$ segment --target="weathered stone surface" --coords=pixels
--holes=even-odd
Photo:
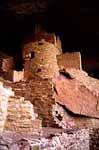
[[[82,69],[81,59],[81,55],[80,52],[74,52],[70,53],[65,53],[58,56],[57,55],[57,59],[58,65],[60,69],[65,68],[65,69],[68,68]]]
[[[99,118],[99,108],[98,110],[99,104],[98,106],[99,100],[99,95],[98,97],[99,92],[98,92],[99,87],[96,85],[93,84],[97,81],[83,74],[83,76],[82,80],[79,80],[80,78],[80,76],[78,80],[76,79],[72,72],[70,75],[73,78],[69,79],[69,78],[62,75],[58,76],[54,81],[56,86],[57,95],[56,93],[56,101],[63,105],[68,109],[75,114],[78,114],[87,116],[95,118]],[[94,87],[95,89],[92,88]],[[89,86],[88,84],[89,82]],[[76,70],[75,71],[76,73]],[[80,71],[79,72],[80,74]],[[81,74],[82,76],[82,73]]]
[[[13,95],[13,93],[10,88],[5,88],[4,89],[3,84],[4,83],[0,82],[0,131],[1,133],[4,129],[4,125],[6,120],[7,113],[7,109],[8,101],[9,96]]]
[[[0,150],[5,150],[3,149],[10,150],[21,150],[19,149],[25,150],[23,149],[28,150],[29,147],[29,150],[30,150],[30,146],[33,150],[36,150],[33,148],[37,148],[39,150],[60,150],[58,149],[67,150],[67,149],[74,150],[98,150],[99,148],[99,129],[89,129],[85,128],[79,129],[71,129],[63,131],[62,133],[58,132],[59,129],[58,128],[56,134],[55,132],[53,133],[54,129],[56,132],[56,129],[52,128],[48,128],[45,130],[44,128],[44,132],[45,134],[47,133],[51,136],[46,137],[44,136],[40,137],[42,136],[37,137],[32,135],[29,132],[27,135],[13,132],[5,132],[0,135]],[[53,134],[50,134],[49,131],[52,131]],[[23,143],[22,145],[20,144]]]
[[[6,120],[4,126],[4,130],[14,131],[19,132],[31,132],[35,134],[39,133],[41,129],[41,121],[37,119],[35,118],[37,118],[37,114],[34,113],[33,106],[29,101],[25,101],[23,97],[19,97],[13,96],[8,99],[7,113]]]
[[[27,73],[28,72],[34,75],[39,76],[43,78],[51,78],[56,75],[58,74],[58,68],[56,56],[57,54],[57,49],[54,45],[50,43],[45,41],[46,40],[40,40],[42,41],[27,43],[29,44],[24,45],[23,54],[23,59],[25,60],[24,71]]]
[[[19,96],[19,95],[23,97],[25,97],[25,99],[29,99],[33,105],[34,107],[34,112],[38,114],[38,119],[39,117],[42,121],[42,125],[45,126],[55,126],[55,122],[53,117],[52,114],[52,110],[53,104],[55,104],[54,94],[53,85],[52,81],[49,79],[43,79],[39,77],[35,77],[37,76],[34,77],[30,80],[17,83],[9,84],[9,83],[7,84],[6,82],[6,85],[10,85],[14,91],[17,96]]]
[[[56,47],[56,37],[54,33],[50,33],[50,34],[43,30],[41,27],[37,26],[37,28],[35,30],[35,36],[34,41],[41,41],[43,39],[47,42],[54,44]]]
[[[7,55],[1,52],[0,53],[0,76],[7,80],[12,80],[13,78],[13,72],[14,64],[13,57]]]
[[[75,129],[77,130],[70,130],[66,132],[55,134],[53,134],[53,136],[49,138],[50,137],[42,137],[38,138],[34,137],[25,138],[20,135],[19,137],[17,134],[14,134],[14,137],[16,137],[16,140],[10,136],[10,137],[6,134],[2,135],[0,138],[2,138],[4,145],[10,146],[9,147],[9,149],[12,150],[31,150],[29,149],[38,150],[60,150],[58,149],[64,150],[68,149],[73,150],[89,150],[90,146],[89,148],[90,136],[89,137],[90,130],[88,129],[77,129],[79,130]],[[3,139],[4,135],[6,140]],[[47,129],[46,131],[48,132]],[[8,139],[10,140],[7,140]]]
[[[37,119],[38,115],[34,112],[33,106],[31,102],[24,99],[24,97],[16,96],[15,97],[14,93],[10,87],[4,87],[3,82],[0,82],[0,133],[6,130],[7,131],[25,132],[31,132],[35,134],[40,134],[42,128],[41,123],[42,125],[42,121],[39,119]]]

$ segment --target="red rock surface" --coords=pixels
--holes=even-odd
[[[86,116],[95,118],[99,118],[99,107],[98,102],[99,104],[98,88],[99,90],[98,83],[96,87],[95,84],[95,83],[99,82],[95,79],[91,79],[93,78],[87,76],[87,74],[84,75],[84,72],[78,71],[79,72],[78,76],[79,76],[77,79],[77,73],[75,68],[73,73],[73,69],[70,73],[69,68],[68,71],[73,78],[71,79],[68,78],[62,75],[60,75],[54,80],[56,87],[57,94],[56,95],[56,101],[61,104],[63,105],[69,110],[75,114],[78,114]],[[80,77],[82,74],[83,76],[82,80],[79,79],[81,79]]]

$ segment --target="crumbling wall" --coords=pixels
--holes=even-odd
[[[17,96],[14,95],[14,93],[11,88],[9,88],[6,84],[6,87],[5,88],[2,82],[0,82],[0,132],[5,131],[23,132],[31,132],[35,134],[39,134],[41,131],[41,125],[42,123],[40,119],[37,119],[38,116],[37,115],[34,111],[32,103],[30,101],[26,101],[23,97]]]
[[[48,33],[45,31],[41,29],[39,30],[41,31],[36,31],[35,36],[34,42],[35,41],[41,41],[43,39],[47,42],[52,43],[56,48],[57,46],[57,55],[63,54],[62,53],[62,48],[61,41],[59,37],[60,36],[57,36],[53,33]]]
[[[13,76],[13,72],[14,66],[13,57],[7,55],[1,52],[0,53],[0,76],[7,80],[12,80]]]
[[[13,95],[13,93],[10,88],[5,88],[4,89],[3,84],[4,83],[0,82],[0,131],[1,133],[4,129],[4,125],[6,120],[7,112],[8,101],[8,97],[11,95]]]
[[[39,119],[35,119],[37,118],[37,114],[35,113],[34,112],[33,105],[28,101],[24,100],[24,98],[23,97],[13,96],[14,97],[10,97],[8,100],[7,115],[4,127],[4,130],[14,131],[15,132],[32,132],[34,134],[39,134],[41,129],[41,121]]]
[[[56,125],[56,124],[52,115],[52,108],[55,103],[54,95],[53,84],[51,80],[49,79],[43,79],[39,77],[35,76],[32,79],[25,82],[13,83],[12,85],[10,84],[16,95],[21,96],[26,98],[24,99],[29,99],[33,105],[34,106],[34,110],[38,115],[38,119],[39,117],[42,121],[42,125],[45,126],[51,127]],[[7,83],[6,84],[7,86]]]
[[[2,70],[5,72],[9,72],[9,70],[13,70],[14,66],[13,57],[9,56],[5,58],[2,58]]]

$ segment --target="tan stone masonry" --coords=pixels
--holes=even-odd
[[[0,82],[0,132],[4,131],[8,131],[25,132],[31,132],[35,134],[39,134],[41,130],[41,120],[36,118],[39,116],[34,112],[33,106],[30,101],[26,101],[24,98],[24,97],[19,96],[15,96],[14,93],[11,88],[7,87],[4,88],[2,82]]]

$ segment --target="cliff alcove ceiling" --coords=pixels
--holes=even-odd
[[[49,32],[54,32],[58,35],[59,35],[62,41],[63,50],[64,52],[69,51],[67,52],[76,51],[82,51],[83,65],[84,63],[83,68],[91,73],[93,69],[95,73],[99,68],[99,58],[98,60],[99,52],[99,22],[98,24],[99,15],[98,6],[96,2],[84,1],[81,0],[80,2],[71,0],[70,1],[62,0],[17,0],[11,1],[13,0],[4,1],[6,0],[1,0],[0,3],[0,50],[5,52],[11,55],[20,55],[21,48],[21,44],[23,40],[32,34],[33,34],[34,30],[35,24],[40,24]],[[95,61],[96,56],[97,57],[97,61],[94,66],[96,68],[90,67],[89,66],[91,65],[85,66],[86,60],[86,58],[90,59],[92,65],[92,61],[96,62]]]

